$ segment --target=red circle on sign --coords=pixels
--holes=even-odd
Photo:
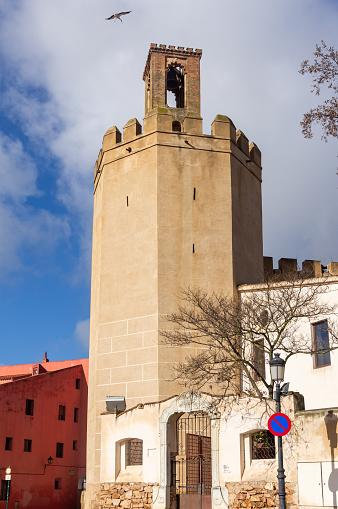
[[[288,416],[283,413],[275,413],[269,418],[268,423],[268,428],[271,433],[276,436],[283,436],[290,432],[291,426],[291,422]],[[283,430],[281,431],[279,433],[279,430]],[[285,426],[285,422],[286,420],[286,424]]]

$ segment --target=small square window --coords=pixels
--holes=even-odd
[[[34,410],[34,400],[28,399],[26,399],[26,415],[28,415],[33,416]]]
[[[314,359],[314,364],[315,368],[331,365],[330,352],[328,349],[330,348],[329,340],[328,325],[326,320],[312,325],[313,336],[313,340],[315,352]]]
[[[63,458],[63,452],[64,444],[62,443],[57,443],[56,446],[56,457]]]
[[[76,422],[77,423],[79,419],[79,408],[74,408],[74,422]]]
[[[62,479],[60,478],[55,478],[55,482],[54,487],[56,489],[61,489],[62,487]]]
[[[73,440],[73,450],[78,450],[78,442],[77,440]]]
[[[13,438],[11,437],[6,437],[5,450],[7,450],[11,451],[12,449],[13,442]]]
[[[80,383],[81,381],[78,377],[76,380],[76,389],[80,389]]]
[[[24,439],[24,452],[31,452],[32,448],[32,440],[30,439]]]
[[[59,409],[58,418],[59,420],[63,420],[63,421],[65,420],[66,408],[65,406],[61,405],[59,405]]]

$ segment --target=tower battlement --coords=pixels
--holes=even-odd
[[[173,136],[169,141],[174,145],[182,146],[186,149],[198,149],[201,142],[204,147],[206,139],[209,144],[209,150],[221,152],[236,153],[236,149],[243,165],[252,170],[252,162],[261,170],[261,152],[254,142],[250,142],[244,133],[240,130],[236,130],[236,126],[228,116],[217,114],[211,125],[211,135],[201,134],[199,127],[198,119],[185,118],[180,131],[175,131],[176,120],[170,108],[155,108],[148,116],[144,118],[143,127],[136,118],[130,119],[123,128],[123,137],[120,130],[115,126],[110,127],[104,135],[102,148],[99,153],[95,166],[95,178],[99,175],[107,161],[104,157],[105,153],[120,147],[121,151],[117,157],[125,157],[134,155],[138,151],[143,149],[148,142],[140,140],[147,135],[157,132],[164,134],[168,143],[168,134]],[[225,140],[229,142],[223,146],[218,145],[216,140]],[[192,143],[191,135],[201,138],[200,142],[195,139]]]
[[[321,261],[315,260],[303,260],[301,271],[299,268],[297,259],[287,258],[281,258],[278,262],[278,269],[273,268],[273,257],[264,257],[264,272],[265,278],[269,280],[283,281],[294,277],[307,278],[317,278],[325,276],[338,276],[338,262],[332,262],[325,266],[322,265]]]

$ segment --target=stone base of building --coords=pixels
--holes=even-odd
[[[135,508],[140,509],[151,509],[153,491],[153,487],[159,485],[156,483],[139,483],[113,482],[111,483],[101,483],[100,498],[99,505],[100,509],[113,508],[131,509]]]
[[[229,503],[229,509],[258,509],[263,508],[265,509],[279,506],[278,495],[278,483],[267,483],[263,481],[249,481],[247,482],[232,482],[226,483],[226,488],[228,489]],[[287,509],[297,509],[297,483],[286,483],[285,489],[286,493],[286,503]]]
[[[158,486],[158,483],[115,483],[101,483],[99,502],[100,509],[111,509],[115,508],[128,509],[151,509],[152,499],[154,486]],[[230,482],[225,484],[229,495],[229,509],[261,509],[278,508],[278,483],[268,483],[261,481],[250,481],[246,482]],[[287,509],[297,509],[297,484],[286,482],[286,501]],[[175,497],[171,496],[171,507],[176,506]]]

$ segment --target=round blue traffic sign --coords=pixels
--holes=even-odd
[[[268,428],[271,433],[276,436],[283,436],[287,434],[290,430],[291,428],[291,422],[288,416],[282,413],[275,413],[269,418],[268,423]]]

